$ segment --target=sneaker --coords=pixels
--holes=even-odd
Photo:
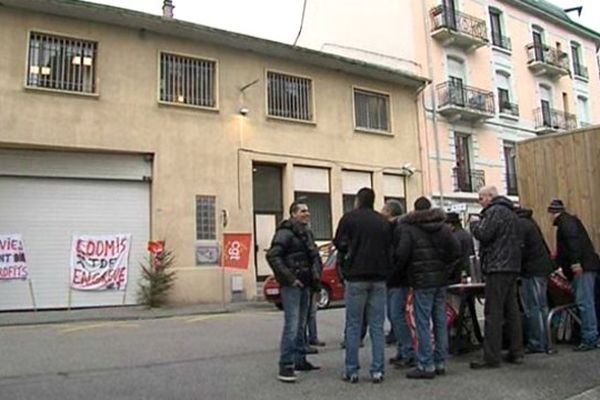
[[[403,359],[403,357],[397,355],[397,356],[389,358],[389,363],[393,365],[396,365],[401,363]]]
[[[342,380],[349,383],[353,384],[358,383],[359,379],[357,372],[349,375],[345,373],[342,376]]]
[[[307,346],[305,349],[305,354],[318,354],[319,350],[315,348],[310,346]]]
[[[280,366],[279,371],[277,378],[282,382],[288,383],[292,383],[296,381],[297,379],[294,368],[293,366]]]
[[[409,379],[434,379],[436,375],[436,371],[427,371],[419,368],[415,368],[406,373],[406,377]]]
[[[436,367],[435,370],[435,374],[439,376],[442,376],[446,374],[446,370],[445,367]]]
[[[481,360],[483,361],[474,361],[470,363],[470,368],[473,369],[477,370],[482,369],[492,369],[499,368],[501,364],[497,363],[492,363],[488,362]]]
[[[307,361],[305,361],[301,363],[296,365],[295,368],[298,371],[307,371],[320,370],[321,368],[320,366],[316,366]]]
[[[416,359],[412,357],[404,359],[403,360],[394,364],[394,368],[399,369],[416,367],[417,365]]]
[[[554,348],[549,348],[546,350],[546,354],[549,355],[553,355],[558,353],[558,350]]]
[[[581,352],[593,350],[597,348],[597,345],[596,345],[581,343],[572,350],[574,351]]]
[[[320,347],[324,347],[326,344],[326,343],[321,341],[317,339],[318,340],[313,340],[309,341],[309,345],[314,346]]]
[[[373,384],[378,384],[383,382],[384,378],[384,374],[381,372],[376,372],[371,375],[371,380]]]

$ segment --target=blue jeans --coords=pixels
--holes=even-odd
[[[310,289],[306,288],[300,288],[289,286],[283,286],[281,289],[281,296],[284,313],[284,324],[281,338],[280,349],[280,359],[279,364],[282,366],[291,366],[302,363],[306,360],[305,345],[305,339],[306,323],[309,303]]]
[[[522,278],[522,296],[525,315],[525,319],[526,347],[531,350],[536,351],[548,351],[548,332],[546,324],[549,312],[547,301],[547,296],[548,278],[544,276],[542,277]]]
[[[595,290],[596,272],[583,272],[582,275],[573,279],[573,285],[575,292],[576,302],[578,307],[581,320],[581,343],[588,345],[596,345],[598,338],[598,332],[595,308],[595,298],[594,300]]]
[[[346,336],[345,363],[345,371],[347,375],[356,374],[359,368],[359,349],[361,337],[361,327],[363,323],[363,317],[366,316],[372,344],[372,362],[370,370],[371,374],[384,372],[384,353],[385,349],[384,330],[386,295],[386,284],[382,281],[361,281],[357,282],[345,281],[346,322],[345,331]]]
[[[407,320],[406,305],[407,307],[407,300],[410,289],[409,287],[394,287],[388,289],[389,297],[389,303],[390,319],[393,331],[397,340],[397,352],[396,356],[406,359],[415,357],[415,353],[412,341],[412,335]]]
[[[417,357],[419,368],[426,371],[433,371],[437,368],[444,368],[448,352],[447,320],[445,307],[446,291],[445,287],[440,288],[414,289],[414,304],[417,336],[418,340]],[[431,328],[431,321],[433,321],[433,330],[435,342],[435,350],[432,355]]]
[[[308,342],[316,342],[318,339],[317,325],[317,321],[316,316],[318,308],[315,294],[311,293],[309,297],[308,318],[307,324],[308,336]]]

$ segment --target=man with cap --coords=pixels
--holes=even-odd
[[[415,318],[418,342],[417,351],[417,367],[409,371],[406,375],[408,379],[432,379],[437,375],[444,375],[448,349],[447,319],[445,306],[446,292],[451,265],[460,257],[460,246],[445,222],[445,212],[438,208],[432,209],[430,201],[424,197],[419,197],[414,204],[415,210],[400,219],[395,231],[395,236],[399,238],[394,253],[395,271],[406,271],[408,282],[413,289]],[[433,331],[436,349],[432,352],[431,321],[433,321]]]
[[[598,342],[598,332],[594,298],[596,277],[600,268],[600,260],[595,251],[587,231],[579,218],[566,212],[563,202],[559,199],[553,199],[547,211],[552,215],[553,223],[556,227],[556,260],[563,272],[572,283],[575,291],[576,300],[581,320],[581,343],[573,350],[584,351],[595,349]]]
[[[508,355],[504,358],[507,362],[518,364],[523,363],[523,352],[521,320],[517,300],[517,281],[521,268],[521,244],[518,223],[518,218],[511,201],[503,196],[499,196],[495,186],[485,186],[479,192],[479,203],[483,207],[480,220],[471,221],[471,231],[476,239],[480,240],[480,255],[482,270],[486,278],[484,314],[485,320],[483,351],[483,361],[470,362],[471,369],[494,368],[500,367],[502,342],[503,324],[505,321],[510,344]]]

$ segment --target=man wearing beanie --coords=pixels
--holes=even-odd
[[[581,343],[573,350],[584,351],[595,349],[598,342],[598,334],[596,313],[594,301],[596,275],[600,269],[600,261],[587,232],[579,218],[566,212],[565,206],[561,200],[553,199],[547,211],[552,215],[553,223],[557,228],[556,235],[557,264],[561,267],[564,273],[572,282],[575,291],[576,301],[581,319]]]
[[[480,240],[480,255],[482,270],[486,278],[484,314],[485,318],[485,329],[483,348],[483,360],[470,363],[472,369],[495,368],[500,367],[503,325],[506,322],[510,345],[508,354],[505,360],[510,363],[521,364],[523,360],[523,349],[521,320],[517,300],[517,281],[521,268],[521,243],[518,225],[518,217],[514,210],[512,202],[507,198],[499,195],[495,186],[486,186],[479,191],[479,203],[483,208],[480,221],[472,221],[471,226],[471,231],[476,239]]]
[[[447,283],[452,266],[460,256],[460,245],[445,222],[445,213],[439,208],[431,209],[431,203],[427,198],[421,197],[414,202],[415,210],[401,218],[394,233],[394,238],[399,238],[394,253],[394,273],[405,271],[410,285],[413,289],[416,326],[418,342],[417,353],[417,367],[406,374],[408,379],[432,379],[437,375],[445,374],[445,362],[448,351],[448,339],[445,303]],[[430,321],[433,321],[433,329],[435,344],[435,352],[432,348]]]

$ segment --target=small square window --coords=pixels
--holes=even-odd
[[[390,99],[389,95],[356,89],[354,91],[355,121],[355,126],[360,129],[375,130],[375,131],[390,132],[390,123],[389,119],[390,111]]]

